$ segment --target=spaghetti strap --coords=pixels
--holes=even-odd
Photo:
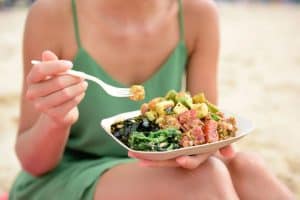
[[[184,18],[183,7],[182,0],[178,0],[179,6],[179,18],[180,34],[180,38],[183,42],[185,38],[184,27]]]
[[[72,0],[72,9],[73,19],[75,34],[77,45],[80,49],[82,45],[81,44],[80,35],[78,21],[77,11],[76,2],[75,0]]]

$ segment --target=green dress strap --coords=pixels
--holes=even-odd
[[[185,37],[184,26],[184,16],[183,7],[182,0],[178,0],[179,8],[179,24],[180,28],[179,26],[180,30],[180,40],[184,41]]]
[[[81,48],[82,44],[81,43],[80,36],[79,25],[78,21],[77,10],[76,1],[74,0],[70,1],[72,2],[72,9],[73,21],[75,32],[76,42],[78,47]]]

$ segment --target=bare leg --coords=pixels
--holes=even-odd
[[[238,152],[235,157],[228,161],[227,165],[229,170],[236,190],[240,198],[244,200],[266,200],[270,199],[275,200],[288,200],[295,199],[292,194],[287,187],[282,184],[267,168],[263,160],[258,156],[254,154],[250,153],[246,153]]]
[[[97,185],[94,199],[97,200],[103,199],[116,200],[122,199],[123,200],[154,200],[164,200],[168,199],[177,200],[221,200],[233,200],[238,199],[237,195],[234,190],[233,185],[228,170],[221,160],[214,158],[210,158],[198,168],[191,171],[179,168],[150,168],[137,166],[137,163],[122,164],[113,168],[104,174],[100,179]]]

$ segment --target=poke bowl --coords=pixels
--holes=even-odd
[[[148,102],[143,104],[139,110],[118,114],[102,120],[101,125],[108,135],[112,137],[116,142],[126,149],[145,159],[152,160],[165,160],[175,158],[179,156],[200,154],[215,151],[241,139],[252,131],[254,127],[251,121],[242,117],[220,109],[208,101],[202,92],[192,97],[188,92],[178,92],[171,90],[163,97],[157,97]]]

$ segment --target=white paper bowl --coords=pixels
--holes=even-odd
[[[131,149],[124,144],[115,137],[111,132],[111,125],[117,122],[122,121],[129,118],[135,117],[141,114],[139,110],[135,111],[123,113],[101,120],[101,125],[108,134],[110,136],[122,146],[128,150],[134,153],[142,158],[150,160],[165,160],[175,158],[179,156],[186,155],[191,155],[204,153],[211,152],[215,151],[220,148],[230,144],[242,138],[248,134],[254,129],[254,125],[248,120],[242,117],[232,114],[228,114],[228,112],[224,112],[225,116],[233,116],[236,118],[238,130],[235,137],[230,138],[212,143],[204,144],[196,146],[182,148],[174,150],[169,151],[159,152],[139,151]]]

